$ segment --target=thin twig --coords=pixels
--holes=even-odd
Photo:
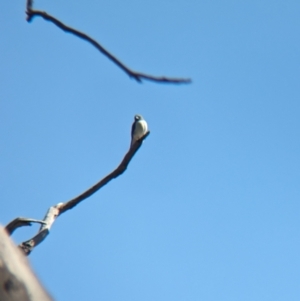
[[[12,221],[7,225],[6,225],[5,229],[9,235],[13,235],[11,234],[18,228],[24,226],[31,226],[32,223],[38,223],[43,224],[46,222],[39,220],[26,218],[20,217],[18,218],[17,218]]]
[[[82,201],[90,196],[104,186],[113,179],[118,177],[119,176],[123,173],[124,173],[131,160],[135,154],[141,146],[143,141],[150,133],[151,132],[147,132],[141,139],[135,142],[124,157],[122,161],[116,169],[97,183],[93,186],[78,196],[71,200],[63,204],[61,208],[60,209],[60,213],[58,214],[61,214],[70,209],[71,209]]]
[[[133,78],[138,82],[142,82],[143,79],[156,82],[163,83],[172,83],[174,84],[191,83],[191,79],[187,78],[171,78],[163,76],[158,77],[134,71],[129,68],[125,65],[96,41],[84,33],[77,30],[64,24],[60,21],[54,17],[42,11],[32,9],[33,1],[29,0],[27,2],[27,21],[30,22],[35,16],[39,16],[46,20],[51,22],[57,26],[64,31],[72,34],[90,43],[95,47],[103,54],[107,57],[125,72],[129,77]]]

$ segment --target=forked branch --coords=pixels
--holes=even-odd
[[[77,205],[81,202],[89,197],[100,189],[108,183],[113,179],[119,176],[124,173],[135,154],[139,149],[146,138],[151,132],[147,132],[142,138],[134,143],[130,148],[117,168],[108,175],[102,179],[97,183],[78,196],[65,203],[60,203],[56,205],[49,208],[46,215],[42,221],[32,219],[18,218],[9,223],[6,227],[6,231],[10,234],[17,228],[26,225],[28,225],[32,222],[37,222],[42,224],[38,232],[35,236],[19,245],[20,249],[24,252],[25,255],[29,255],[34,248],[38,245],[46,238],[50,231],[51,226],[55,221],[58,216],[71,209]]]

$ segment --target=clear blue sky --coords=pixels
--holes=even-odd
[[[44,10],[96,39],[126,64],[136,70],[156,75],[192,77],[192,85],[165,85],[146,82],[138,85],[90,45],[37,17],[29,25],[25,20],[25,1],[1,1],[0,88],[0,202],[1,206],[0,223],[5,224],[17,216],[42,218],[51,205],[67,201],[85,190],[115,168],[128,150],[131,124],[135,113],[141,113],[148,122],[151,133],[131,163],[127,172],[71,211],[64,214],[56,221],[48,238],[29,257],[34,269],[46,287],[57,300],[154,301],[198,301],[300,301],[300,223],[299,218],[300,204],[300,2],[295,0],[269,1],[160,0],[148,1],[35,1],[35,8]],[[13,237],[18,243],[32,236],[39,227],[19,229]]]

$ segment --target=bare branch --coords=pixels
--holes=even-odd
[[[31,223],[37,223],[44,224],[45,222],[40,220],[32,219],[25,218],[19,217],[10,222],[5,228],[5,229],[9,235],[13,235],[11,234],[18,228],[24,226],[31,226]]]
[[[27,0],[26,3],[26,9],[27,11],[32,10],[33,4],[33,0]]]
[[[122,161],[116,169],[97,183],[93,186],[78,196],[71,200],[66,203],[64,203],[60,209],[60,211],[59,215],[70,209],[71,209],[82,201],[90,196],[104,186],[113,179],[116,178],[122,174],[127,168],[131,160],[135,154],[141,146],[143,141],[150,133],[151,132],[147,132],[142,138],[135,142],[124,157]]]
[[[150,133],[149,130],[144,136],[133,144],[130,148],[117,168],[108,175],[101,180],[90,188],[78,196],[65,203],[60,203],[56,205],[49,208],[43,220],[44,221],[38,221],[42,224],[37,234],[32,238],[20,244],[19,247],[23,252],[27,257],[37,245],[38,245],[46,238],[50,231],[50,229],[57,217],[68,210],[70,210],[81,202],[89,197],[100,189],[113,179],[117,178],[119,176],[124,173],[135,154],[139,149],[146,138]],[[6,229],[9,225],[14,223],[17,219],[16,219],[7,225]],[[35,219],[30,221],[36,221]],[[22,220],[22,218],[19,219]],[[29,219],[26,220],[29,221]],[[25,223],[25,221],[22,222]]]
[[[146,80],[162,83],[172,83],[174,84],[191,83],[191,79],[187,78],[171,78],[163,76],[154,76],[134,71],[129,68],[125,65],[96,41],[84,33],[77,30],[64,24],[60,21],[54,17],[42,11],[32,9],[33,1],[31,0],[27,0],[27,21],[29,22],[36,16],[42,17],[43,19],[51,22],[64,31],[72,34],[90,43],[113,62],[126,73],[130,77],[135,79],[136,81],[141,83],[143,79]]]
[[[43,221],[43,225],[40,228],[38,234],[29,240],[26,241],[20,244],[19,247],[24,253],[24,254],[28,256],[30,254],[34,247],[35,247],[43,241],[49,233],[51,227],[59,213],[60,208],[63,203],[61,203],[49,208],[48,211],[45,216]]]

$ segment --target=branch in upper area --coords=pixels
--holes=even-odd
[[[65,203],[60,203],[56,205],[49,208],[44,219],[40,221],[29,219],[24,219],[20,218],[13,221],[6,226],[6,232],[11,233],[18,227],[25,225],[26,221],[28,223],[33,221],[42,223],[42,224],[37,234],[32,238],[20,244],[19,247],[27,257],[37,245],[38,245],[46,238],[50,231],[50,229],[53,224],[58,216],[71,209],[77,205],[81,202],[89,197],[111,181],[111,180],[116,178],[125,172],[130,162],[134,156],[141,146],[143,142],[151,132],[147,132],[144,136],[133,144],[130,148],[117,168],[90,188],[78,196]],[[19,223],[19,226],[15,226]]]
[[[147,80],[162,83],[169,83],[178,84],[187,83],[191,83],[191,79],[187,78],[171,78],[163,76],[154,76],[134,71],[129,68],[113,55],[102,46],[98,42],[87,35],[75,29],[64,24],[60,21],[54,17],[42,11],[35,10],[32,8],[33,2],[32,0],[27,0],[27,21],[29,22],[36,16],[42,17],[43,19],[51,22],[57,26],[64,31],[72,34],[90,43],[96,48],[104,55],[113,62],[126,73],[129,77],[133,78],[138,82],[142,82],[142,80]]]

